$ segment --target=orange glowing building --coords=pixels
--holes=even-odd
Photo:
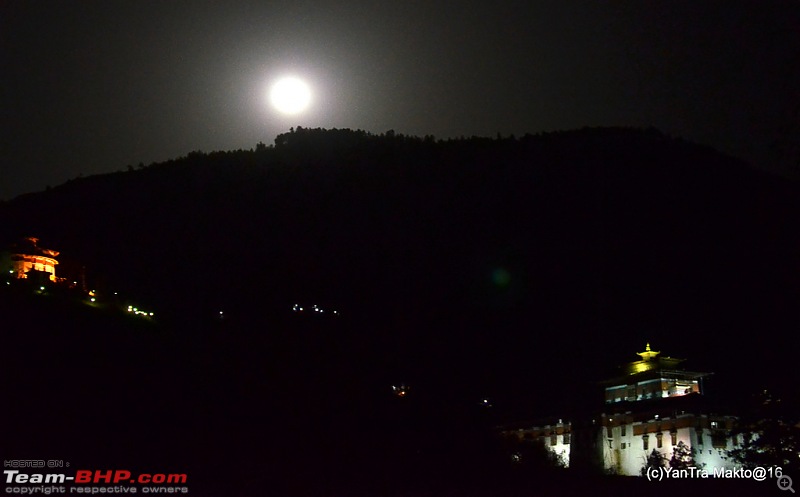
[[[59,255],[58,251],[43,248],[38,246],[39,239],[34,237],[29,237],[23,239],[11,248],[11,271],[14,277],[18,279],[24,279],[28,278],[28,273],[32,270],[48,273],[50,281],[56,282],[55,266],[59,263],[55,258]]]

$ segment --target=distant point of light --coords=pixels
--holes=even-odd
[[[299,79],[294,77],[285,77],[275,82],[271,87],[269,96],[270,102],[275,109],[284,114],[291,115],[299,114],[308,108],[311,102],[312,97],[310,88],[306,83]]]

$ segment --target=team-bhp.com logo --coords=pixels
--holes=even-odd
[[[68,482],[79,484],[118,484],[122,483],[155,484],[187,484],[187,474],[141,473],[136,475],[126,470],[108,470],[104,471],[78,470],[73,477],[62,474],[30,474],[22,473],[18,470],[3,470],[6,477],[6,483],[27,484],[33,483],[50,484],[62,484]]]
[[[112,471],[110,470],[104,472],[97,470],[93,471],[85,470],[77,470],[75,477],[75,483],[121,483],[126,482],[144,484],[185,484],[187,481],[187,474],[168,474],[158,473],[154,474],[142,473],[133,478],[131,472],[124,470],[113,470],[113,482],[108,480],[112,477]]]
[[[16,469],[4,471],[6,485],[5,494],[39,494],[43,495],[71,493],[108,494],[140,493],[188,493],[187,480],[187,475],[178,473],[139,473],[135,474],[127,470],[78,470],[72,475],[61,473],[24,473]]]

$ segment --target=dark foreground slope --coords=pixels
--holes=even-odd
[[[401,399],[375,381],[372,371],[381,370],[375,360],[352,353],[354,343],[338,344],[329,335],[343,336],[347,325],[315,320],[285,321],[277,333],[241,336],[219,333],[188,340],[153,322],[73,300],[0,289],[0,314],[4,315],[0,371],[5,381],[2,444],[3,459],[61,459],[71,466],[60,471],[125,469],[133,474],[149,473],[186,474],[187,482],[159,488],[188,489],[188,494],[206,497],[263,496],[441,496],[615,495],[636,492],[656,496],[690,492],[706,495],[776,495],[773,481],[672,481],[652,483],[642,479],[586,474],[549,467],[535,450],[525,452],[523,463],[513,463],[509,456],[514,451],[492,430],[497,420],[487,409],[444,390],[432,394],[423,384]],[[125,489],[148,487],[122,482]]]

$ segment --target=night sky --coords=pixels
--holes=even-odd
[[[364,129],[376,133],[388,131],[441,138],[477,135],[492,136],[609,125],[656,127],[669,134],[706,144],[784,175],[796,174],[800,111],[800,1],[553,1],[531,0],[517,2],[343,1],[162,2],[105,0],[76,2],[13,1],[0,3],[0,51],[3,79],[0,108],[0,200],[57,185],[76,176],[123,170],[126,166],[171,159],[195,150],[251,149],[259,140],[268,143],[291,126]],[[304,79],[313,89],[313,103],[306,113],[290,117],[277,115],[267,102],[268,85],[277,77],[290,74]]]

